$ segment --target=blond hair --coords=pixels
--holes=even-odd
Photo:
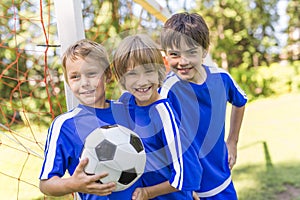
[[[108,55],[104,46],[96,42],[87,39],[83,39],[78,41],[72,45],[67,49],[63,55],[62,60],[62,65],[65,79],[68,83],[66,68],[66,64],[68,59],[69,59],[73,61],[77,60],[79,58],[86,60],[88,58],[94,60],[99,63],[99,66],[103,68],[107,79],[111,79],[111,68],[110,70]]]

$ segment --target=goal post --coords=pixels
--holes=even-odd
[[[171,14],[168,9],[167,9],[163,7],[155,0],[134,0],[136,3],[140,5],[151,14],[157,18],[159,20],[163,22],[165,22],[171,15]]]
[[[58,38],[60,42],[61,48],[61,56],[65,52],[68,47],[77,41],[85,38],[84,26],[83,23],[81,0],[54,0],[54,4],[57,21]],[[64,81],[67,109],[69,110],[77,106],[79,102],[77,98],[73,94],[70,89],[66,81]]]

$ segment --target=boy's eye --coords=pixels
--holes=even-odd
[[[128,76],[132,76],[136,75],[136,72],[132,71],[127,72],[125,75]]]
[[[72,76],[71,74],[69,78],[73,80],[74,79],[79,79],[80,77],[80,75],[78,74],[72,74]]]
[[[149,69],[145,71],[147,72],[145,73],[152,73],[156,71],[153,69]]]
[[[170,56],[176,57],[180,56],[180,53],[175,51],[169,51],[168,54]]]
[[[95,72],[90,72],[86,74],[88,75],[86,76],[90,77],[94,77],[99,73]]]
[[[188,53],[189,55],[193,55],[197,54],[197,51],[195,50],[190,51]]]

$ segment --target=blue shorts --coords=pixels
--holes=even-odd
[[[224,190],[217,194],[213,196],[209,197],[201,197],[200,200],[238,200],[237,194],[232,181],[231,182],[228,186],[228,187],[224,189]]]

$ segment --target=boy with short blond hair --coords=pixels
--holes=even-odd
[[[71,110],[56,117],[49,128],[45,149],[45,156],[40,177],[40,189],[44,194],[52,196],[62,196],[68,194],[75,193],[76,199],[95,200],[109,200],[130,199],[135,188],[139,185],[139,181],[129,188],[123,191],[118,192],[114,192],[116,185],[112,182],[103,184],[98,181],[109,174],[106,173],[91,175],[87,175],[83,170],[88,163],[88,159],[84,158],[80,160],[86,137],[97,128],[108,125],[118,124],[127,125],[126,117],[122,123],[119,119],[122,119],[122,107],[118,113],[118,107],[123,105],[114,106],[113,102],[106,99],[105,93],[106,85],[110,80],[112,75],[107,54],[105,49],[101,44],[85,39],[83,39],[70,46],[63,55],[62,62],[65,79],[74,95],[80,102],[78,106]],[[67,170],[71,176],[64,177]],[[118,122],[115,116],[119,115]]]

